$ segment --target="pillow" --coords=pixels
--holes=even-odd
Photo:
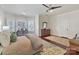
[[[32,48],[30,40],[24,36],[20,36],[22,37],[18,37],[16,42],[12,43],[12,44],[5,48],[4,49],[2,53],[4,55],[28,55],[32,54]]]
[[[10,32],[4,31],[6,32],[0,32],[0,42],[3,47],[5,47],[9,45],[10,43]]]
[[[28,36],[26,37],[30,39],[32,44],[32,48],[35,50],[38,50],[42,45],[41,41],[42,39],[37,36],[30,34],[25,35]]]

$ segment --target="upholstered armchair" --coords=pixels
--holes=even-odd
[[[16,42],[10,44],[10,45],[3,49],[2,54],[5,55],[28,55],[32,54],[32,46],[30,40],[24,36],[20,36],[22,37],[18,37]]]
[[[42,46],[44,46],[41,43],[40,44],[38,40],[39,38],[37,37],[36,39],[34,36],[30,36],[31,38],[28,38],[24,36],[21,36],[17,38],[17,41],[16,42],[12,43],[10,45],[3,49],[2,53],[3,55],[33,55],[33,54],[35,55],[36,54],[40,51],[42,50]],[[33,38],[35,40],[32,41],[31,39]],[[34,38],[33,37],[34,37]]]

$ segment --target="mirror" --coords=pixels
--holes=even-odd
[[[43,22],[42,25],[45,30],[47,27],[47,22]]]

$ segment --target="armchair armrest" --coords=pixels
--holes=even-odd
[[[35,51],[34,49],[33,54],[34,55],[35,55],[40,52],[41,52],[43,48],[43,43],[39,48],[39,49]]]

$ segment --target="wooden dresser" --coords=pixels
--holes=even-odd
[[[41,29],[41,37],[43,37],[50,36],[50,29]]]

